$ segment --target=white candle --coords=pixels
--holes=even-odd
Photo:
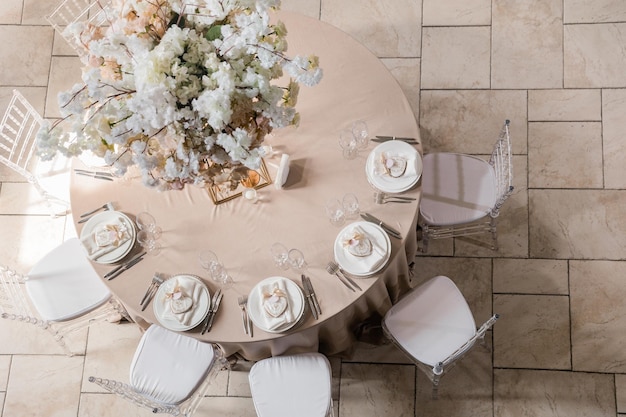
[[[257,193],[255,189],[251,188],[250,189],[246,189],[243,193],[243,197],[247,200],[253,203],[256,203],[257,199]]]

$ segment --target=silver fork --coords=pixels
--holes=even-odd
[[[354,292],[356,292],[356,291],[353,286],[349,283],[346,276],[342,274],[340,274],[340,269],[338,264],[332,261],[331,261],[327,264],[326,269],[326,270],[330,275],[334,274],[344,285]]]
[[[395,203],[411,203],[417,199],[410,197],[398,196],[388,195],[383,192],[376,192],[374,197],[376,204]]]
[[[249,325],[249,317],[247,311],[247,304],[248,296],[246,295],[242,295],[238,297],[238,303],[242,313],[242,320],[243,324],[244,332],[252,337],[252,333],[251,329]]]
[[[81,219],[78,223],[83,223],[89,220],[92,216],[94,214],[100,210],[104,209],[105,210],[113,210],[113,203],[111,202],[107,202],[106,204],[91,211],[80,215]]]
[[[144,311],[156,293],[159,287],[163,282],[164,280],[159,273],[155,273],[149,286],[145,294],[140,303],[142,307],[141,311]]]

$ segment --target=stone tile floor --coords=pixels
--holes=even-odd
[[[488,154],[504,118],[510,119],[514,144],[515,192],[499,218],[501,249],[497,254],[466,240],[436,242],[428,255],[417,257],[416,285],[436,274],[447,274],[461,287],[479,322],[495,311],[502,316],[488,336],[494,353],[478,349],[443,379],[439,400],[431,401],[428,381],[393,347],[361,344],[351,360],[332,358],[336,417],[399,416],[607,416],[626,415],[626,350],[623,342],[626,325],[626,213],[626,149],[624,137],[626,130],[626,2],[606,0],[394,0],[283,0],[283,9],[298,11],[338,26],[363,43],[384,62],[405,91],[420,124],[425,151],[455,151],[481,155]],[[139,333],[133,324],[102,324],[79,335],[73,342],[87,354],[68,358],[35,330],[0,322],[0,408],[2,417],[41,416],[147,416],[151,414],[100,390],[85,379],[94,373],[124,380]],[[54,96],[79,77],[76,59],[43,19],[57,3],[40,0],[1,0],[0,11],[0,103],[4,109],[13,88],[19,88],[47,118],[58,115]],[[50,218],[34,189],[6,169],[0,169],[0,262],[25,270],[38,258],[74,233],[70,218]],[[245,365],[220,374],[198,416],[254,416]]]

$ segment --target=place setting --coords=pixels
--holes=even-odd
[[[305,296],[301,288],[293,281],[288,278],[279,276],[272,276],[264,279],[255,286],[250,292],[247,298],[246,310],[252,323],[258,328],[269,333],[281,333],[291,329],[301,322],[305,311]]]
[[[421,176],[422,170],[422,160],[419,153],[411,142],[403,140],[386,140],[379,144],[369,153],[365,167],[366,174],[368,181],[372,186],[381,191],[387,193],[401,193],[407,191],[417,184]]]

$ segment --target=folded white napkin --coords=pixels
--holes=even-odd
[[[365,273],[373,271],[377,269],[385,259],[387,253],[385,249],[380,245],[378,241],[359,226],[356,226],[350,230],[348,230],[347,235],[353,235],[356,233],[360,233],[367,237],[372,242],[372,253],[368,256],[364,256],[362,257],[354,255],[346,248],[344,250],[348,260],[358,266],[359,270],[361,270]],[[346,240],[349,236],[345,236]]]
[[[176,278],[176,281],[172,287],[171,290],[178,286],[184,295],[191,298],[192,302],[192,305],[190,309],[182,313],[176,313],[172,311],[170,303],[172,302],[172,298],[166,298],[162,301],[166,304],[163,310],[163,317],[166,318],[168,317],[173,318],[180,323],[185,326],[189,325],[191,319],[198,304],[202,290],[202,286],[198,284],[195,280],[189,279],[182,279]]]
[[[417,173],[415,159],[415,154],[408,155],[400,153],[390,152],[386,151],[384,152],[376,152],[374,155],[374,174],[381,177],[385,179],[394,180],[401,178],[406,180],[407,179],[416,177]],[[397,178],[391,177],[385,168],[382,161],[383,157],[387,158],[392,156],[396,156],[405,158],[407,164],[406,169],[403,175]]]
[[[287,154],[282,154],[280,163],[277,171],[276,176],[274,183],[276,189],[281,189],[286,182],[288,177],[289,171],[289,164],[290,156]]]
[[[97,225],[90,234],[83,237],[81,241],[87,252],[89,258],[94,261],[118,248],[130,239],[130,233],[127,225],[123,218],[119,217],[114,221]]]
[[[267,330],[271,331],[279,329],[283,326],[291,323],[295,320],[295,316],[293,312],[293,304],[291,294],[288,292],[286,283],[284,278],[278,278],[262,285],[258,285],[255,290],[258,294],[254,294],[254,299],[258,300],[260,313],[258,318],[263,322],[261,327],[263,327]],[[287,304],[285,311],[277,317],[273,316],[266,311],[264,307],[264,301],[272,297],[267,297],[276,293],[276,289],[284,294]]]

